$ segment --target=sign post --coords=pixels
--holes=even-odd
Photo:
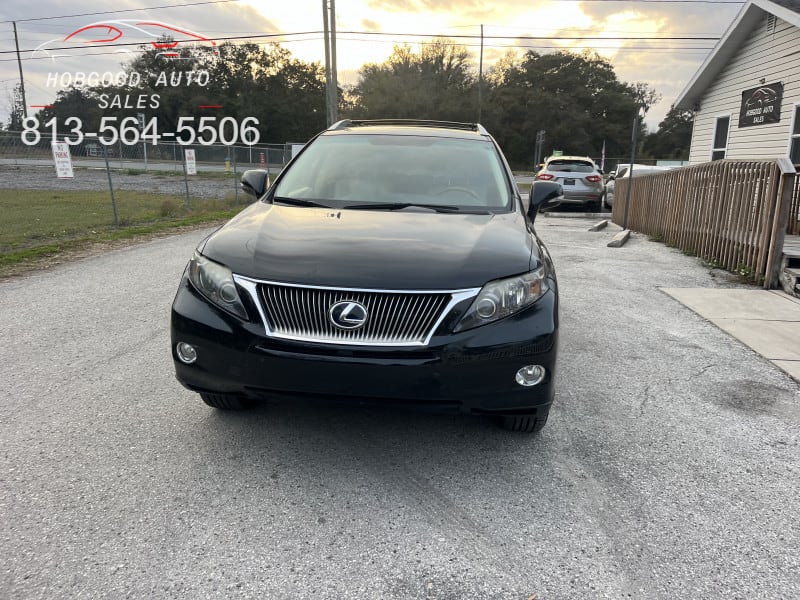
[[[195,149],[185,149],[186,169],[187,175],[197,175],[196,165],[195,154]]]
[[[190,209],[190,200],[188,180],[188,174],[190,174],[190,159],[191,161],[191,174],[196,174],[195,155],[195,151],[192,149],[184,149],[183,154],[183,166],[186,195],[186,208]]]

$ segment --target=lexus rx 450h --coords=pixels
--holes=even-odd
[[[550,255],[533,227],[538,209],[556,205],[564,192],[558,183],[534,182],[530,195],[521,195],[498,144],[481,125],[444,122],[383,120],[339,122],[310,140],[270,185],[265,171],[247,171],[241,186],[258,199],[199,244],[189,262],[171,309],[172,354],[178,380],[211,407],[233,410],[246,408],[264,398],[287,399],[305,397],[451,409],[498,418],[510,430],[535,432],[545,425],[554,395],[558,326],[558,287]]]

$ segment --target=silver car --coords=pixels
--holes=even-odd
[[[599,212],[601,208],[601,202],[604,191],[603,178],[594,161],[590,157],[572,156],[558,156],[548,158],[536,176],[536,180],[553,181],[562,185],[564,194],[562,205],[581,205],[591,212]]]
[[[604,205],[608,208],[612,208],[615,196],[615,180],[620,179],[626,179],[630,177],[630,164],[619,164],[615,172],[611,174],[605,186],[605,194],[603,200]],[[658,166],[634,164],[633,173],[634,177],[671,170],[674,167],[668,166]]]

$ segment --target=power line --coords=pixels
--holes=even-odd
[[[491,35],[485,35],[485,39],[535,40],[596,40],[600,41],[607,40],[630,40],[634,41],[639,40],[691,41],[717,41],[721,38],[718,36],[708,37],[696,36],[674,37],[636,36],[613,36],[609,37],[597,36],[554,36],[550,35],[544,36],[520,35],[509,36]],[[459,39],[479,39],[482,37],[478,34],[457,34],[449,36],[409,33],[372,32],[360,31],[340,31],[341,34],[351,34],[385,36],[425,37],[430,38],[452,37]]]
[[[550,49],[579,51],[584,50],[613,50],[617,52],[660,52],[667,51],[697,54],[710,52],[714,47],[673,46],[669,47],[661,46],[579,46],[566,46],[538,44],[534,45],[524,44],[520,45],[506,44],[485,44],[485,48],[501,49],[544,50]],[[120,55],[113,52],[88,52],[79,54],[71,54],[68,58],[73,58]],[[320,41],[323,37],[317,37],[300,40],[286,40],[285,43],[312,41]],[[50,60],[50,57],[43,56],[39,57],[28,57],[22,59],[27,61]],[[339,39],[348,41],[376,43],[372,40],[355,40],[346,38]],[[16,61],[15,58],[0,59],[0,63]],[[479,47],[478,43],[460,44],[467,47]],[[398,43],[397,40],[386,40],[386,43]]]
[[[697,37],[693,36],[679,37],[631,36],[527,36],[485,36],[484,39],[526,41],[546,40],[583,41],[690,41],[718,41],[720,37]],[[302,32],[279,33],[208,38],[204,41],[230,41],[252,39],[261,39],[292,36],[309,35],[321,35],[322,31],[306,31]],[[341,35],[387,36],[435,39],[439,39],[443,36],[425,34],[353,31],[339,31]],[[47,51],[72,50],[83,48],[104,48],[138,46],[144,45],[142,41],[78,46],[67,46],[48,48]],[[450,37],[457,39],[480,39],[481,35],[455,35]],[[15,50],[2,50],[0,54],[8,54],[15,53]],[[19,52],[32,52],[36,49],[27,49]]]
[[[318,35],[323,32],[318,31],[310,31],[306,32],[300,32],[234,36],[211,38],[207,38],[202,41],[230,41],[250,39],[263,39],[287,36],[308,35]],[[78,50],[84,48],[107,48],[137,46],[143,46],[148,43],[141,41],[135,42],[106,43],[102,44],[87,44],[83,46],[68,46],[49,48],[45,50],[49,51],[70,50]],[[15,53],[15,50],[2,50],[0,54],[6,54]],[[28,49],[26,50],[21,50],[21,52],[33,52],[38,49]],[[38,57],[27,57],[26,60],[34,60]],[[182,40],[185,41],[198,41],[196,40]],[[112,51],[106,54],[113,54]],[[46,59],[51,57],[42,57]]]
[[[132,9],[125,9],[109,11],[104,11],[55,16],[0,21],[0,23],[10,23],[14,21],[19,22],[27,22],[89,16],[135,12],[173,8],[196,6],[202,5],[219,4],[234,2],[238,2],[240,0],[208,0],[205,1],[171,5],[165,5]]]

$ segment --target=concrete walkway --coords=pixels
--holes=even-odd
[[[739,340],[783,370],[800,383],[800,300],[780,291],[752,289],[662,288],[664,292]]]

